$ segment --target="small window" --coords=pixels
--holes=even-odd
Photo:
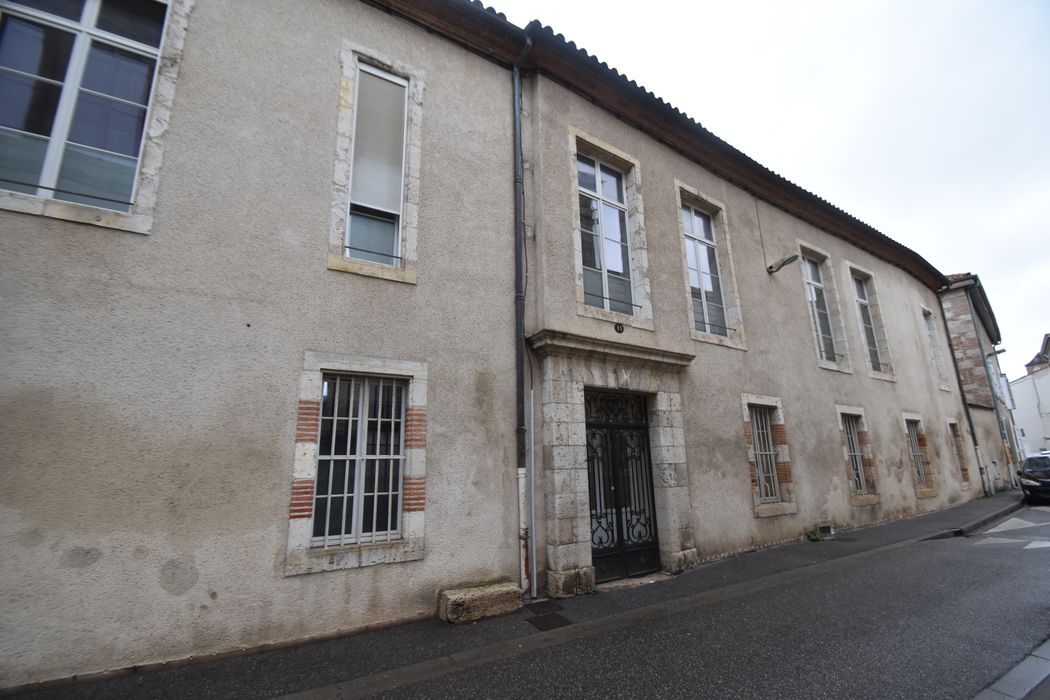
[[[633,314],[631,272],[623,173],[614,167],[594,158],[579,153],[577,157],[577,178],[579,190],[579,229],[583,260],[584,303],[593,307],[626,314]]]
[[[937,381],[942,387],[946,385],[947,381],[944,364],[943,354],[932,311],[924,308],[922,311],[924,324],[928,340],[931,362],[936,374]]]
[[[401,498],[405,456],[404,423],[407,384],[403,380],[327,373],[323,375],[317,467],[313,509],[313,545],[321,547],[387,541],[401,537]]]
[[[694,326],[696,330],[727,337],[726,311],[713,222],[710,215],[689,205],[683,205],[681,211],[683,229],[685,233],[686,261],[689,274]]]
[[[861,331],[865,343],[868,365],[873,372],[888,373],[892,372],[881,313],[876,297],[872,278],[853,269],[852,274],[853,289],[858,312]]]
[[[863,495],[868,493],[868,485],[865,478],[862,449],[860,441],[861,423],[861,417],[856,415],[843,414],[842,418],[846,441],[846,450],[851,470],[854,494]]]
[[[760,503],[775,503],[781,500],[780,486],[776,466],[776,451],[773,439],[773,425],[775,421],[775,408],[758,405],[748,405],[751,428],[755,470],[758,483],[759,499]]]
[[[49,0],[0,3],[3,13],[0,19],[0,188],[46,199],[62,200],[127,213],[133,202],[139,164],[168,5],[150,0]]]
[[[392,266],[400,266],[401,242],[400,238],[403,192],[408,80],[364,64],[359,64],[351,172],[350,207],[346,232],[345,253],[347,257]]]
[[[906,425],[909,451],[915,472],[916,483],[920,486],[924,487],[928,486],[927,466],[920,442],[921,428],[919,421],[915,420],[906,420]]]
[[[827,289],[824,278],[824,261],[808,255],[803,255],[803,273],[805,278],[807,299],[817,335],[818,346],[821,359],[834,363],[838,362],[838,357],[831,313],[829,309]]]
[[[961,433],[958,424],[954,422],[949,422],[949,427],[951,434],[953,448],[962,479],[964,483],[969,483],[969,475],[964,456],[963,441]]]

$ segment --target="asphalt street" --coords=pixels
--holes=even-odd
[[[669,580],[569,599],[470,625],[454,627],[428,621],[270,652],[41,691],[26,697],[195,697],[271,697],[288,694],[309,698],[380,696],[396,698],[541,697],[972,698],[1010,670],[1050,635],[1050,507],[1027,508],[1003,514],[1019,504],[1017,492],[975,501],[948,511],[844,533],[818,543],[805,542],[767,549],[705,565]],[[961,538],[950,536],[952,531],[999,516],[998,520]]]

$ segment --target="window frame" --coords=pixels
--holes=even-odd
[[[192,0],[155,0],[167,6],[159,46],[155,47],[94,27],[103,0],[86,0],[79,20],[72,20],[35,9],[0,0],[0,15],[9,15],[75,33],[58,104],[38,185],[34,194],[0,189],[0,209],[89,224],[146,235],[152,230],[157,193],[157,185],[165,138],[168,127]],[[144,107],[143,127],[137,152],[128,211],[123,211],[55,198],[53,187],[57,182],[92,40],[146,57],[154,61],[147,104],[135,106]]]
[[[910,469],[917,499],[933,498],[937,493],[937,484],[939,479],[936,473],[936,467],[930,456],[929,449],[929,439],[922,415],[917,413],[903,412],[901,416],[901,424],[905,440],[905,452],[907,460],[911,465]],[[916,454],[921,458],[922,470],[922,479],[919,473],[919,463],[916,459]],[[914,425],[914,441],[912,430]]]
[[[873,273],[846,260],[845,269],[850,283],[860,341],[865,360],[865,366],[870,377],[889,381],[896,381],[896,372],[894,368],[877,288]],[[872,324],[872,331],[876,345],[875,350],[881,366],[876,370],[870,358],[871,350],[865,330],[862,306],[867,308]],[[856,285],[858,281],[862,282],[867,299],[862,299],[857,295]]]
[[[859,406],[835,405],[840,436],[841,451],[846,469],[847,489],[850,495],[851,506],[874,506],[880,502],[879,475],[874,461],[872,441],[865,409]],[[851,421],[855,430],[853,445],[851,444],[850,427]],[[859,490],[856,476],[859,470],[863,488]]]
[[[934,371],[934,377],[940,389],[946,391],[951,391],[944,357],[944,351],[934,318],[935,311],[923,305],[921,309],[923,323],[929,355],[929,360]]]
[[[779,397],[753,394],[741,394],[741,406],[745,429],[744,435],[747,452],[749,488],[754,518],[774,517],[798,513],[795,492],[795,483],[782,402]],[[760,453],[756,446],[755,426],[752,421],[752,408],[768,410],[770,439],[773,450],[774,473],[778,490],[777,499],[762,493],[758,459]]]
[[[811,327],[818,366],[830,370],[852,373],[849,346],[843,324],[834,270],[830,256],[826,251],[800,240],[797,249],[800,259],[800,277],[802,282],[807,315]],[[824,343],[815,308],[815,287],[822,290],[828,321],[832,346],[833,358],[827,359],[827,348]],[[818,283],[810,279],[807,261],[816,262],[821,279]]]
[[[633,309],[641,306],[634,303],[632,272],[630,268],[631,250],[629,230],[624,230],[622,240],[615,243],[626,247],[628,266],[626,277],[608,269],[605,252],[605,241],[610,239],[604,224],[605,218],[602,205],[607,205],[623,214],[623,226],[628,229],[628,215],[626,185],[627,175],[619,167],[599,157],[583,152],[577,152],[577,164],[582,158],[592,161],[595,169],[597,190],[588,190],[577,180],[578,196],[585,196],[598,201],[598,231],[583,231],[582,227],[576,226],[581,239],[580,245],[582,250],[582,237],[585,233],[600,238],[600,244],[596,250],[599,260],[599,268],[589,267],[584,263],[583,267],[585,278],[587,270],[599,272],[602,282],[602,305],[601,310],[634,316]],[[607,168],[619,176],[620,194],[623,198],[622,202],[609,199],[601,191],[602,168]],[[609,275],[614,275],[626,282],[631,291],[630,301],[615,300],[609,296]],[[630,307],[631,311],[615,310],[611,308],[614,303]],[[593,304],[588,303],[587,298],[594,295],[586,293],[586,282],[584,292],[584,303],[592,308],[599,308]]]
[[[971,484],[968,466],[965,457],[965,453],[962,429],[957,419],[953,418],[949,418],[945,421],[948,427],[948,437],[951,442],[952,451],[955,455],[957,464],[959,468],[962,490],[968,490],[971,488]]]
[[[340,55],[341,74],[333,180],[334,184],[326,261],[326,269],[410,284],[417,282],[417,248],[422,148],[422,122],[426,75],[423,70],[346,39],[342,44]],[[395,250],[396,266],[347,256],[352,205],[351,196],[354,145],[358,111],[357,100],[361,71],[395,82],[404,81],[406,88],[406,99],[401,178],[401,211],[397,218]],[[368,216],[377,209],[370,208],[357,215]]]
[[[768,405],[749,403],[748,410],[751,428],[754,467],[756,473],[760,503],[781,503],[782,496],[776,468],[777,453],[773,440],[772,427],[776,421],[776,408]],[[770,484],[765,483],[768,477]]]

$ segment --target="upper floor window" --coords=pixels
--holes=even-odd
[[[627,209],[624,191],[624,176],[621,171],[599,160],[582,154],[577,154],[577,178],[579,190],[579,225],[583,262],[584,303],[590,306],[626,314],[633,314],[630,255],[627,226]]]
[[[683,205],[681,211],[683,229],[685,233],[686,261],[689,274],[694,326],[696,330],[723,336],[728,334],[725,305],[712,217],[706,213],[688,205]]]
[[[933,312],[930,309],[922,308],[924,326],[928,340],[931,362],[935,370],[938,382],[944,389],[947,385],[947,378],[945,370],[942,349],[933,316]]]
[[[401,246],[400,236],[403,196],[408,80],[362,63],[359,67],[351,172],[350,201],[345,247],[347,257],[393,266],[399,265]]]
[[[833,316],[829,300],[830,272],[826,263],[826,258],[821,258],[814,254],[804,251],[802,257],[802,267],[808,304],[816,335],[819,357],[830,363],[837,363],[840,356],[835,326],[837,321]]]
[[[168,10],[166,3],[149,0],[13,0],[0,5],[0,188],[16,192],[125,212],[132,206],[146,123]]]
[[[882,317],[871,276],[852,269],[851,275],[861,331],[865,343],[868,365],[872,371],[882,373],[892,373]]]

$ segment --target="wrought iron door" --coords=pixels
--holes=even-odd
[[[587,449],[592,548],[592,561],[598,582],[648,573],[659,569],[660,563],[657,537],[652,473],[649,449],[646,401],[644,396],[603,392],[587,392],[585,396],[587,428]]]

